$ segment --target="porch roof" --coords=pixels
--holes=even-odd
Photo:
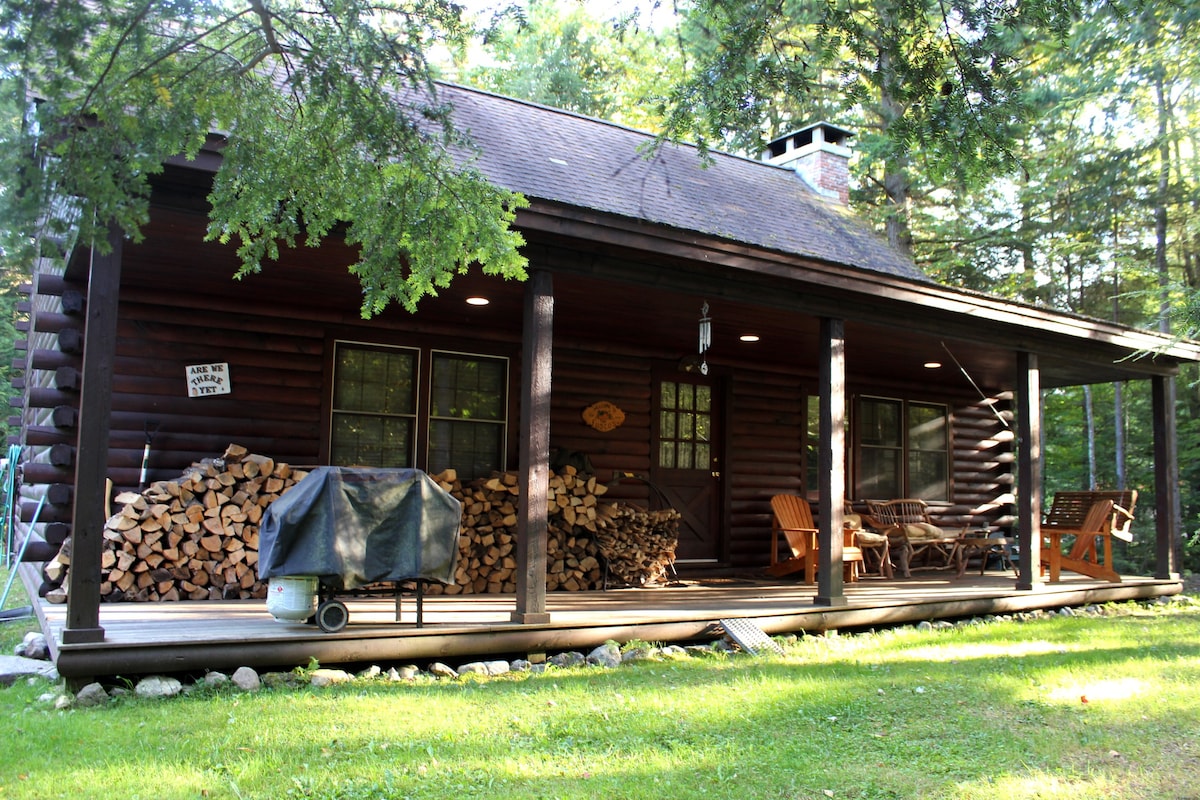
[[[651,134],[547,107],[448,84],[438,84],[438,100],[452,104],[455,123],[473,142],[473,163],[489,180],[530,197],[532,206],[518,215],[517,227],[526,233],[531,261],[542,267],[538,254],[575,251],[577,259],[553,258],[553,271],[600,279],[586,299],[617,316],[606,324],[606,335],[619,337],[622,330],[634,331],[632,342],[647,341],[645,310],[652,307],[661,343],[693,327],[696,302],[677,302],[689,295],[726,301],[721,321],[730,328],[753,328],[774,342],[812,339],[816,316],[837,316],[862,329],[850,337],[850,346],[864,348],[858,366],[882,377],[908,366],[897,354],[946,354],[945,340],[974,379],[993,388],[1011,387],[1013,351],[1038,353],[1044,386],[1053,387],[1173,374],[1181,362],[1200,361],[1200,343],[1120,324],[1047,309],[931,282],[912,262],[846,209],[819,198],[791,169],[713,151],[706,166],[694,147],[666,143],[648,160],[643,151],[655,141]],[[488,314],[519,313],[520,292],[468,274],[422,306],[423,317],[485,287],[500,300]],[[182,173],[209,174],[219,167],[221,143],[217,136],[197,161],[171,160],[176,171],[165,178],[177,199],[190,192],[195,209],[208,192]],[[619,317],[631,285],[642,293],[638,317],[621,326]],[[310,287],[324,283],[328,260],[311,264]],[[564,330],[591,317],[587,313],[555,323]],[[308,263],[308,255],[295,251],[288,257]]]

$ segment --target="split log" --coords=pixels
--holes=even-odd
[[[266,583],[257,579],[259,524],[264,509],[307,474],[269,457],[250,453],[240,445],[231,445],[221,458],[196,462],[175,480],[156,482],[142,492],[121,492],[114,498],[119,507],[105,525],[101,591],[103,600],[151,601],[266,598]],[[546,589],[568,591],[593,590],[615,584],[646,587],[664,579],[673,562],[679,516],[674,510],[648,512],[634,505],[603,502],[608,486],[570,465],[549,474]],[[463,483],[452,469],[433,476],[440,486],[461,502],[463,508],[455,583],[449,586],[431,585],[429,594],[512,593],[516,591],[519,490],[519,475],[510,471]],[[51,566],[57,583],[69,568],[70,539]]]
[[[122,491],[113,500],[119,507],[106,523],[101,561],[101,600],[143,601],[266,598],[266,583],[257,579],[258,524],[262,511],[307,474],[266,456],[249,453],[245,447],[232,443],[221,457],[192,464],[178,479],[153,483],[142,492]],[[62,581],[70,562],[70,539],[48,567],[47,577]]]
[[[618,506],[614,504],[604,511],[607,524],[602,527],[598,535],[599,548],[613,576],[630,586],[645,586],[666,581],[673,564],[678,540],[679,512],[673,509],[646,511],[631,505]]]
[[[547,591],[597,590],[611,583],[639,586],[650,585],[663,579],[674,560],[679,514],[672,510],[647,512],[634,505],[600,502],[608,487],[592,476],[567,465],[559,472],[550,471],[548,487]],[[452,470],[433,476],[443,488],[464,505],[455,586],[431,586],[429,592],[454,594],[515,592],[517,568],[516,554],[519,477],[514,473],[495,474],[491,478],[463,483]]]

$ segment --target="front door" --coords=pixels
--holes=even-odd
[[[721,482],[720,467],[723,455],[719,450],[720,437],[718,431],[721,416],[715,382],[703,376],[675,374],[657,381],[653,456],[655,460],[652,482],[662,493],[667,504],[681,513],[676,563],[711,563],[721,559]]]

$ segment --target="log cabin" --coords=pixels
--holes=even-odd
[[[42,262],[30,278],[28,338],[20,344],[20,518],[29,560],[48,561],[68,539],[73,544],[64,643],[103,638],[98,619],[100,553],[111,482],[117,491],[179,476],[192,462],[222,454],[231,443],[301,468],[330,464],[408,467],[470,479],[515,472],[519,485],[517,560],[515,622],[544,621],[549,470],[584,469],[606,486],[606,498],[679,513],[674,570],[698,576],[761,570],[769,563],[772,494],[806,495],[819,514],[822,565],[815,603],[844,601],[842,571],[835,570],[845,502],[919,496],[942,522],[1016,533],[1022,538],[1018,591],[1038,580],[1032,554],[1041,507],[1041,389],[1119,380],[1149,380],[1154,389],[1157,576],[1175,575],[1173,378],[1181,363],[1200,360],[1200,346],[1163,335],[935,284],[848,209],[847,132],[824,122],[781,136],[762,161],[714,152],[706,164],[690,146],[667,144],[643,156],[654,136],[610,123],[465,88],[442,84],[438,91],[478,150],[476,166],[494,183],[529,198],[516,220],[531,271],[524,283],[467,273],[411,313],[394,307],[367,321],[360,317],[361,287],[346,269],[353,256],[344,245],[286,250],[261,273],[235,282],[236,256],[229,247],[204,241],[208,189],[221,157],[218,135],[196,161],[172,161],[155,184],[144,240],[135,245],[113,230],[110,256],[80,245],[59,264]]]

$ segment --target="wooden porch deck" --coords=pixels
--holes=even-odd
[[[721,618],[748,618],[768,634],[879,627],[930,620],[1015,612],[1171,595],[1182,591],[1181,582],[1127,576],[1122,583],[1106,583],[1071,574],[1056,584],[1040,583],[1032,591],[1017,591],[1012,573],[963,576],[924,572],[903,580],[866,579],[846,587],[846,605],[814,606],[814,589],[791,581],[740,580],[686,581],[664,588],[551,593],[547,600],[551,621],[546,624],[516,624],[509,619],[516,606],[512,595],[436,596],[424,598],[424,627],[415,627],[415,599],[405,596],[399,623],[391,599],[349,599],[350,623],[341,633],[326,634],[313,625],[276,622],[262,601],[101,604],[102,643],[61,643],[67,608],[42,602],[35,606],[60,673],[67,678],[233,669],[245,665],[257,668],[290,668],[317,659],[322,665],[419,663],[433,660],[460,661],[566,650],[587,650],[606,641],[684,642],[712,638]]]

